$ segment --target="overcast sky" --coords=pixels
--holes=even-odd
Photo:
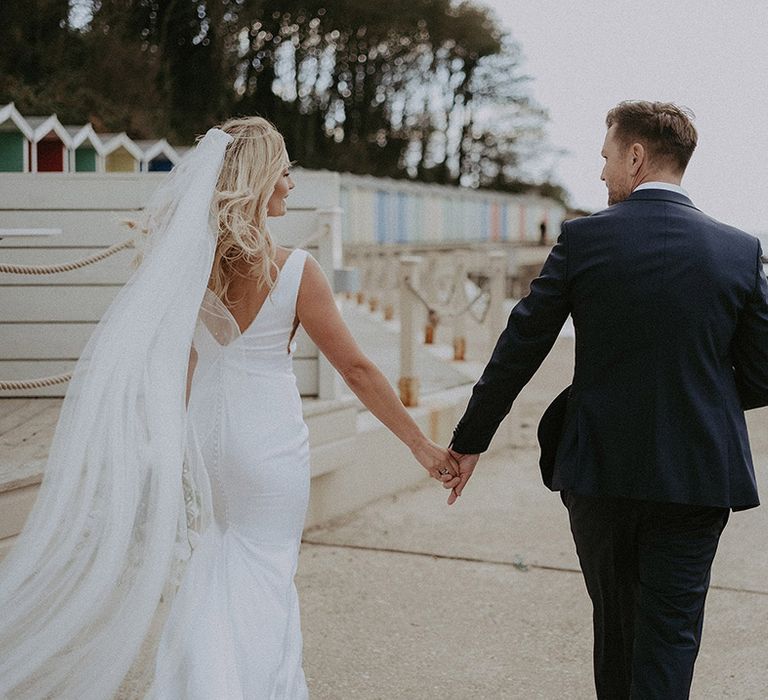
[[[479,0],[493,9],[501,22],[521,44],[525,56],[524,71],[533,77],[530,88],[535,99],[550,111],[551,121],[549,129],[551,145],[568,150],[556,168],[556,177],[570,192],[575,205],[595,210],[606,206],[606,188],[599,178],[602,162],[599,154],[605,131],[604,114],[621,99],[671,100],[694,110],[700,139],[683,182],[697,206],[713,216],[751,232],[768,232],[768,0],[646,0],[642,2],[623,0]]]

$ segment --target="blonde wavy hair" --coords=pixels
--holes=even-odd
[[[260,117],[233,118],[218,127],[235,139],[228,145],[215,190],[212,208],[218,231],[215,254],[208,287],[229,306],[234,300],[228,299],[228,289],[233,277],[246,275],[259,284],[266,284],[271,292],[280,269],[275,262],[276,248],[267,226],[268,202],[285,168],[290,165],[283,137],[269,121]]]

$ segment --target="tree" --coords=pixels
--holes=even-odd
[[[304,166],[484,187],[524,188],[525,164],[542,147],[546,113],[528,97],[518,45],[502,31],[488,10],[465,0],[390,0],[387,4],[348,0],[78,0],[71,8],[65,0],[34,0],[37,20],[31,23],[19,2],[0,3],[0,18],[9,29],[9,42],[0,52],[2,94],[38,111],[59,110],[72,120],[90,119],[105,129],[124,129],[137,138],[162,134],[184,142],[233,114],[259,114],[272,120],[284,135],[290,154]],[[14,51],[21,51],[21,60],[14,62]]]

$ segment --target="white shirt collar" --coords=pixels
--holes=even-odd
[[[638,191],[646,189],[660,189],[674,192],[687,197],[690,197],[687,191],[679,185],[663,182],[654,181],[642,183],[632,191]]]

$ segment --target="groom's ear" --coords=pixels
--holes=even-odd
[[[642,143],[638,142],[634,142],[628,150],[629,169],[632,176],[635,176],[647,159],[647,151]]]

